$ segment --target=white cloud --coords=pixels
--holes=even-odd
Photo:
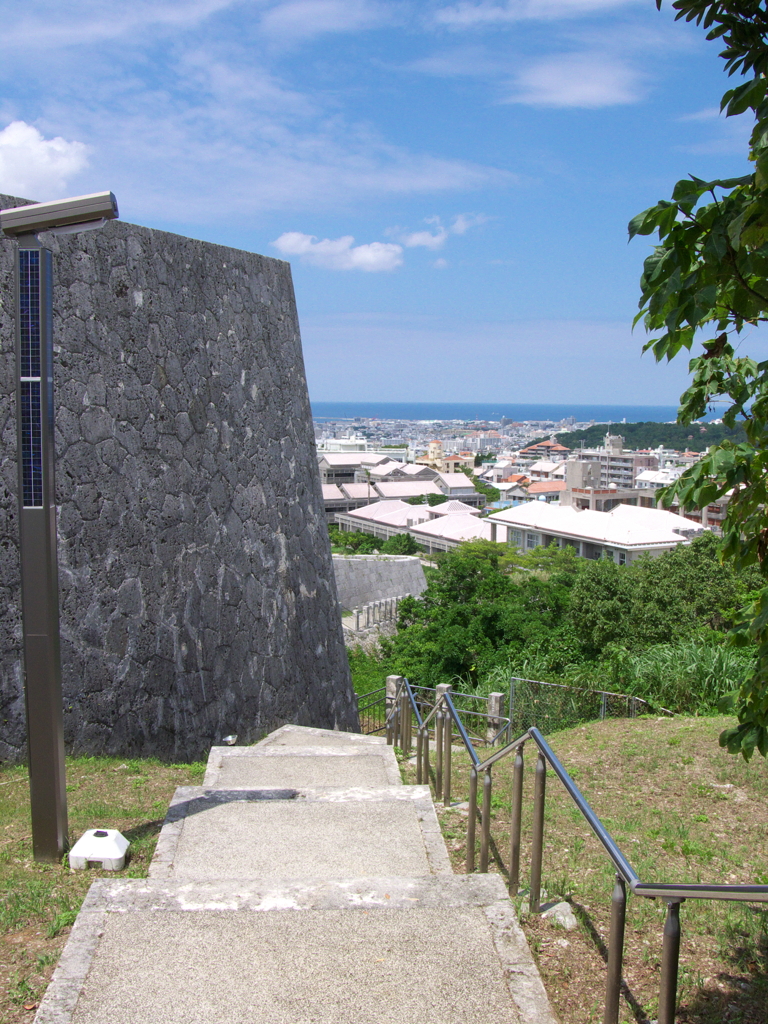
[[[327,269],[340,270],[360,270],[370,272],[391,271],[402,264],[402,247],[396,244],[376,242],[354,246],[354,236],[344,236],[335,240],[325,239],[318,241],[316,237],[298,232],[285,232],[271,244],[284,255],[298,256],[304,262]]]
[[[262,30],[268,35],[291,39],[308,38],[325,33],[358,31],[376,24],[384,19],[381,9],[365,0],[291,0],[271,8],[261,19]]]
[[[755,122],[754,115],[750,110],[740,115],[728,117],[721,113],[719,108],[714,107],[700,110],[677,118],[680,123],[698,123],[703,125],[709,137],[689,143],[682,142],[676,147],[679,151],[699,154],[741,154],[746,159],[750,137]],[[744,168],[744,173],[748,173],[748,169]]]
[[[513,91],[506,102],[538,106],[592,109],[636,102],[642,95],[640,75],[634,69],[618,60],[601,53],[582,53],[557,55],[545,58],[521,70],[516,77]]]
[[[471,228],[487,222],[488,218],[481,214],[459,214],[454,217],[450,225],[446,228],[442,223],[441,218],[436,216],[425,218],[424,222],[432,228],[413,232],[405,232],[399,228],[390,229],[385,233],[396,238],[407,248],[423,247],[432,250],[441,249],[451,235],[463,235]]]
[[[448,261],[443,258],[438,258],[432,264],[434,268],[439,269],[445,269],[448,265]]]
[[[45,139],[38,129],[22,121],[13,121],[0,132],[0,192],[41,201],[59,197],[65,192],[67,181],[87,165],[88,147],[77,141],[68,141],[61,137]]]
[[[26,49],[37,51],[54,48],[92,45],[127,36],[133,44],[138,37],[150,34],[155,37],[165,30],[176,34],[181,29],[188,30],[222,10],[234,6],[235,0],[165,0],[159,3],[155,0],[133,0],[129,5],[122,0],[84,0],[63,4],[52,4],[46,0],[24,4],[24,10],[15,22],[4,26],[0,46],[11,52]]]
[[[437,23],[453,28],[460,29],[476,26],[495,25],[526,20],[549,20],[585,16],[638,2],[638,0],[509,0],[505,3],[496,3],[485,0],[479,3],[461,2],[438,10],[434,16]]]

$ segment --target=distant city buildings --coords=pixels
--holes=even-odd
[[[629,564],[644,551],[656,555],[698,535],[705,528],[717,530],[728,506],[725,498],[702,511],[656,509],[657,491],[671,484],[701,455],[664,449],[627,451],[621,436],[607,432],[602,447],[571,450],[551,437],[541,437],[542,425],[513,423],[505,419],[496,424],[356,421],[354,431],[343,437],[332,436],[339,424],[316,426],[326,516],[343,530],[359,530],[384,539],[408,531],[427,554],[447,550],[467,540],[481,538],[527,550],[552,543],[573,547],[582,558],[610,557],[619,564]],[[487,496],[476,489],[472,478],[498,489],[500,500],[489,505]],[[577,428],[587,425],[564,423],[559,426]]]

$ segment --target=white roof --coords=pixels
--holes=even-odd
[[[322,492],[324,501],[335,500],[345,500],[345,495],[336,484],[322,484]]]
[[[439,515],[470,514],[476,516],[480,516],[480,510],[456,499],[452,499],[442,503],[431,508],[432,513]]]
[[[679,478],[683,471],[682,467],[669,467],[662,470],[653,470],[649,469],[641,471],[636,477],[636,482],[645,482],[663,484],[668,484],[674,482]]]
[[[423,505],[415,506],[399,500],[383,500],[345,514],[352,517],[393,526],[407,527],[409,521],[419,523],[429,518],[429,506]]]
[[[436,474],[434,470],[425,465],[417,465],[410,463],[406,464],[398,463],[398,467],[401,473],[413,476],[419,476],[425,478],[433,478]]]
[[[329,466],[340,466],[379,465],[390,460],[385,456],[378,456],[363,452],[319,452],[318,457],[321,462],[325,462]]]
[[[430,480],[406,480],[404,481],[393,481],[376,483],[376,488],[383,498],[403,498],[442,493],[435,483]]]
[[[444,485],[452,489],[462,487],[474,490],[474,485],[471,479],[465,474],[461,472],[455,473],[439,473],[438,475],[444,483]]]
[[[369,485],[367,481],[363,483],[345,483],[341,485],[344,492],[349,498],[356,500],[366,499],[370,501],[375,501],[379,496],[376,484],[372,481]]]
[[[561,466],[561,463],[545,460],[538,460],[529,467],[529,472],[543,472],[552,473]]]
[[[560,506],[538,501],[532,501],[494,514],[488,518],[514,526],[625,547],[647,547],[670,546],[702,532],[701,527],[682,516],[663,510],[620,504],[609,512],[577,509],[571,506]]]
[[[491,540],[491,529],[488,521],[469,514],[444,515],[429,522],[421,522],[418,526],[414,526],[411,532],[415,535],[421,534],[426,536],[437,537],[458,542],[479,539]]]

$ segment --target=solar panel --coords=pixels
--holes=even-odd
[[[19,256],[20,397],[21,462],[22,472],[22,503],[24,507],[43,507],[43,478],[41,376],[41,295],[40,250],[19,249]]]

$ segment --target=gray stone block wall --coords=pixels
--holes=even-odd
[[[55,383],[62,655],[67,747],[76,752],[150,755],[177,760],[202,757],[224,734],[235,733],[246,743],[282,722],[356,730],[357,716],[342,635],[313,436],[290,268],[280,261],[117,221],[97,232],[43,239],[54,252]],[[0,758],[17,759],[24,755],[25,727],[21,676],[12,280],[15,244],[3,239],[0,252]],[[0,208],[23,202],[0,195]]]
[[[375,601],[408,595],[417,596],[423,592],[426,587],[425,575],[419,558],[414,556],[394,555],[333,555],[333,564],[340,605],[344,608],[351,610]]]

